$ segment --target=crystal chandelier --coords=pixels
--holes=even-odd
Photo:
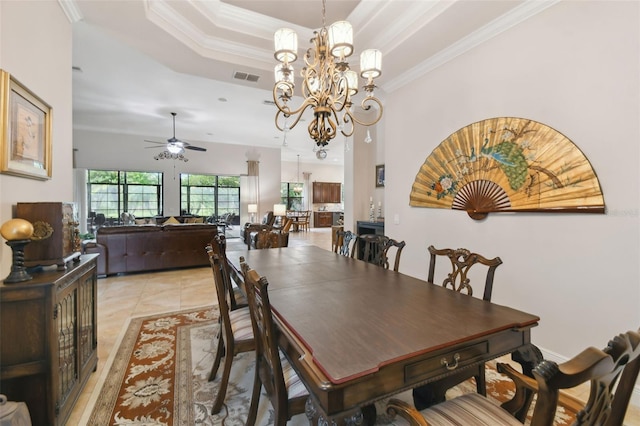
[[[347,59],[353,52],[353,31],[350,23],[346,21],[335,22],[327,29],[325,22],[325,10],[326,0],[322,0],[322,28],[318,31],[314,31],[313,46],[307,50],[304,59],[305,65],[301,70],[302,84],[301,92],[305,100],[298,108],[292,109],[288,103],[294,95],[294,70],[292,64],[297,58],[297,35],[293,29],[281,28],[274,34],[275,48],[275,58],[280,62],[275,68],[275,85],[273,91],[274,101],[278,109],[275,119],[276,127],[286,133],[299,122],[305,110],[310,107],[314,110],[314,117],[308,128],[309,134],[321,151],[336,135],[338,129],[346,138],[354,133],[354,123],[369,127],[381,119],[383,108],[381,103],[374,95],[374,79],[381,75],[381,51],[374,49],[363,50],[360,59],[360,76],[367,80],[364,89],[366,93],[361,105],[362,110],[369,111],[377,103],[377,114],[371,122],[362,121],[356,118],[352,111],[352,98],[358,91],[358,74],[350,69]]]

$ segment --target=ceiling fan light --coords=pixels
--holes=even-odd
[[[347,21],[337,21],[330,26],[328,30],[328,39],[329,49],[332,55],[337,58],[348,58],[353,52],[353,30],[351,24]]]
[[[168,144],[167,149],[170,153],[174,154],[178,154],[182,152],[183,152],[183,148],[180,146],[176,144]]]
[[[381,74],[381,52],[376,49],[367,49],[361,53],[360,61],[361,73],[360,75],[364,78],[369,79],[373,79],[379,77]]]
[[[275,32],[274,37],[275,52],[274,55],[277,60],[284,63],[292,62],[297,59],[297,34],[293,29],[287,28],[281,28]]]

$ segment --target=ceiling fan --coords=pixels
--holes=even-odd
[[[170,112],[173,117],[173,136],[165,142],[161,142],[148,140],[145,140],[145,142],[153,143],[165,146],[167,151],[168,151],[172,154],[180,154],[184,153],[184,150],[187,149],[197,151],[206,151],[206,148],[191,145],[190,143],[186,142],[175,137],[175,118],[178,113]],[[152,147],[145,147],[148,148],[157,148],[160,146],[154,146]]]

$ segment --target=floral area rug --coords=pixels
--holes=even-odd
[[[218,328],[218,311],[216,306],[185,311],[132,319],[126,331],[111,365],[104,367],[109,370],[86,424],[94,426],[187,426],[196,425],[237,426],[244,425],[249,409],[255,359],[253,352],[240,354],[234,359],[224,407],[219,414],[212,416],[210,412],[221,375],[209,383],[208,378],[215,354]],[[486,375],[489,396],[500,401],[508,400],[513,393],[513,384],[488,364]],[[256,425],[273,425],[273,411],[267,398],[261,398]],[[385,416],[383,400],[378,406],[377,425],[406,425],[405,420],[397,418],[392,421]],[[450,390],[446,396],[452,397],[458,394],[476,391],[472,379]],[[571,424],[574,416],[560,408],[554,425],[563,426]],[[292,418],[288,425],[296,426],[309,425],[307,418],[302,414]],[[395,396],[411,403],[411,390]]]

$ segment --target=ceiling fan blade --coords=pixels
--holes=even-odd
[[[166,142],[162,142],[149,140],[143,140],[146,142],[153,143],[157,144],[166,145]]]
[[[143,148],[147,149],[152,148],[150,149],[164,148],[164,146],[148,146]]]
[[[184,148],[187,149],[197,151],[207,151],[207,149],[205,148],[189,145],[185,145]]]

